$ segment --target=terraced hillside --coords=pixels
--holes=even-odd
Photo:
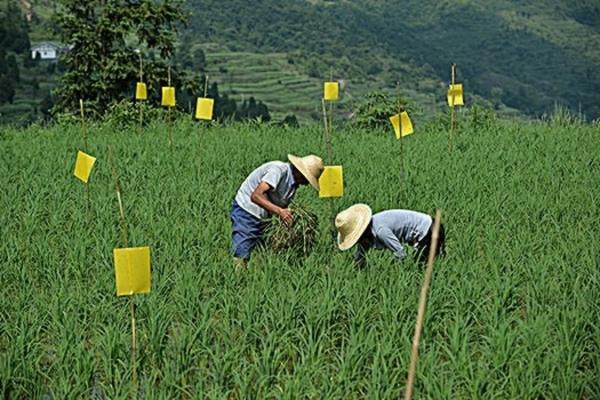
[[[355,104],[360,101],[368,92],[384,88],[385,84],[375,76],[370,79],[348,79],[332,70],[323,70],[320,77],[312,77],[307,74],[304,68],[298,65],[293,55],[281,52],[266,53],[264,54],[246,51],[229,51],[217,45],[200,45],[205,50],[207,61],[207,71],[210,81],[218,83],[220,94],[226,94],[240,104],[251,97],[262,101],[267,105],[274,120],[279,120],[290,114],[294,114],[301,122],[318,121],[322,118],[322,108],[321,101],[323,80],[328,80],[333,75],[333,80],[339,80],[341,84],[340,100],[336,105],[337,114],[345,118],[351,114]],[[444,84],[437,79],[422,80],[417,90],[413,85],[402,89],[402,94],[414,101],[417,114],[431,114],[444,106]],[[478,101],[485,102],[480,97]]]

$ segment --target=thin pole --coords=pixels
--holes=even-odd
[[[124,210],[121,195],[120,185],[112,150],[112,146],[108,145],[108,151],[109,161],[111,165],[112,175],[118,202],[120,216],[121,236],[122,243],[124,247],[128,247],[128,233]],[[135,306],[135,300],[133,295],[129,295],[129,301],[131,321],[132,337],[131,354],[132,376],[133,390],[132,397],[137,398],[137,365],[136,358],[137,348],[136,329]]]
[[[418,355],[418,349],[425,315],[425,311],[428,291],[431,280],[434,262],[439,235],[439,231],[441,220],[441,210],[437,209],[432,233],[432,237],[428,259],[428,264],[421,290],[418,308],[418,312],[414,336],[412,344],[412,348],[410,364],[404,400],[411,400],[412,398]]]
[[[85,122],[84,110],[84,106],[83,99],[79,98],[80,109],[81,125],[82,129],[84,144],[84,150],[87,154],[88,149],[87,132],[87,128]]]
[[[330,147],[331,150],[329,156],[329,163],[333,163],[332,152],[332,144],[331,144],[333,129],[333,101],[329,101],[329,127],[328,132]],[[330,82],[333,82],[333,69],[334,68],[330,67]],[[339,97],[339,92],[338,95]]]
[[[133,388],[132,390],[133,394],[132,398],[137,398],[137,386],[138,388],[137,379],[137,367],[136,356],[137,350],[136,329],[135,306],[135,300],[134,295],[129,295],[130,314],[131,318],[132,340],[131,362],[132,366],[132,378]]]
[[[138,134],[140,134],[140,136],[142,132],[143,120],[143,108],[142,104],[143,102],[142,100],[138,100],[139,112],[139,125]],[[143,81],[143,61],[141,51],[137,54],[139,54],[139,82],[142,83]]]
[[[172,127],[171,110],[171,106],[168,106],[168,132],[169,146],[173,145],[172,144]],[[168,71],[168,86],[171,87],[171,67],[169,64]]]
[[[400,169],[401,191],[405,185],[403,185],[405,178],[405,165],[404,158],[403,143],[402,120],[401,115],[403,108],[401,102],[400,89],[400,85],[398,81],[397,84],[398,108],[399,129],[400,133]]]
[[[85,122],[84,107],[83,99],[80,98],[79,102],[80,106],[80,110],[81,124],[82,131],[84,144],[84,153],[88,153],[87,127]],[[89,218],[90,206],[90,198],[89,183],[85,183],[86,199],[86,212]]]
[[[328,155],[328,163],[330,166],[333,161],[333,153],[329,130],[330,127],[328,123],[327,115],[327,111],[324,98],[322,98],[322,107],[324,127],[324,137]],[[332,230],[332,234],[335,234],[335,225],[334,221],[335,215],[334,199],[330,197],[330,218],[332,222],[331,228]]]
[[[454,90],[452,90],[451,99],[451,124],[449,136],[449,150],[452,151],[452,139],[454,135],[455,125],[456,125],[455,96]],[[452,64],[451,69],[451,75],[452,89],[454,89],[455,82],[456,78],[456,64]]]
[[[205,75],[205,79],[204,92],[204,98],[208,97],[207,96],[208,84],[208,75]]]
[[[328,157],[327,161],[330,165],[333,159],[333,152],[332,148],[331,137],[329,129],[330,127],[328,123],[327,112],[324,97],[322,100],[322,108],[324,124],[324,137],[327,150]]]

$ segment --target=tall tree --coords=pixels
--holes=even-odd
[[[73,112],[77,110],[80,98],[84,99],[89,110],[93,111],[96,116],[102,116],[111,103],[130,95],[131,88],[138,75],[139,57],[135,50],[140,48],[145,56],[144,80],[157,90],[160,83],[165,82],[167,78],[167,65],[173,55],[177,26],[186,21],[181,0],[90,0],[83,2],[76,0],[61,0],[61,7],[57,16],[63,42],[71,46],[71,50],[65,55],[63,60],[67,68],[55,93],[56,101],[53,112]],[[181,78],[174,68],[173,73],[173,83],[176,84]]]

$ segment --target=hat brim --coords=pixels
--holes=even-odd
[[[318,180],[311,174],[301,158],[288,153],[288,159],[297,170],[305,177],[312,187],[319,191],[320,189]]]
[[[353,212],[358,220],[355,229],[343,237],[338,231],[338,248],[343,251],[349,249],[355,245],[358,241],[369,225],[372,215],[372,210],[368,205],[364,204],[357,204],[351,207]]]

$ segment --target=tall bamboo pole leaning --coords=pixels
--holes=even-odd
[[[417,317],[414,336],[412,344],[412,349],[407,381],[404,398],[406,400],[411,400],[413,392],[418,356],[418,350],[425,314],[428,291],[432,276],[434,260],[436,255],[436,250],[439,237],[439,230],[441,222],[442,212],[438,209],[436,212],[432,233],[432,237],[430,249],[428,257],[428,263],[423,283],[420,294]]]
[[[452,151],[452,141],[456,127],[456,115],[455,98],[455,94],[454,87],[456,80],[456,64],[452,64],[451,69],[451,82],[452,86],[451,95],[451,122],[449,134],[449,150]]]
[[[108,151],[109,161],[111,165],[112,175],[118,202],[120,217],[121,239],[123,247],[125,248],[129,247],[128,242],[128,232],[121,194],[121,190],[111,145],[108,145]],[[136,329],[135,306],[134,295],[129,295],[129,302],[132,336],[131,355],[133,394],[132,398],[137,398],[137,367],[136,356],[137,350]]]
[[[89,154],[88,143],[88,133],[86,124],[85,119],[84,104],[83,99],[80,98],[79,101],[80,108],[81,128],[83,137],[84,147],[83,151],[87,154]],[[89,184],[85,184],[86,198],[86,212],[89,218],[90,206],[90,199]]]

